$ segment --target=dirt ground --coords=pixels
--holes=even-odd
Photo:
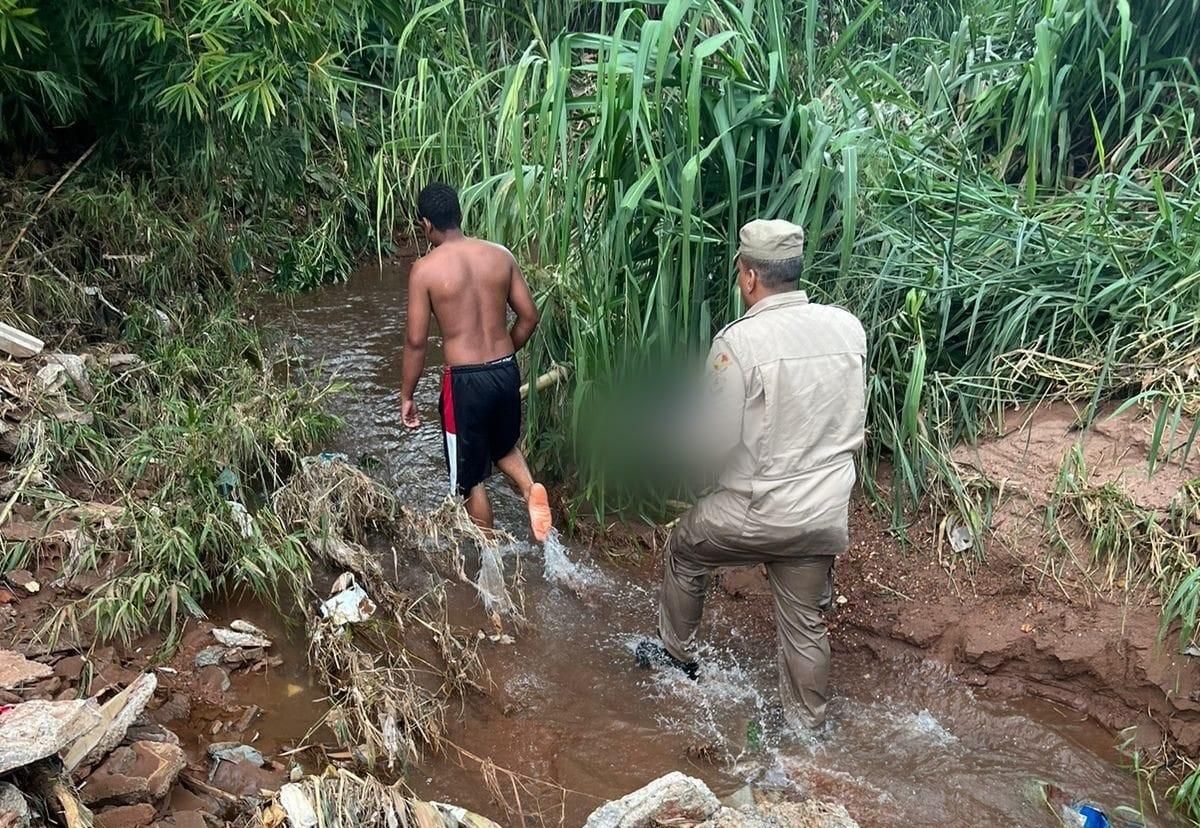
[[[1200,460],[1193,454],[1186,464],[1164,463],[1150,476],[1146,461],[1152,424],[1131,414],[1101,422],[1085,435],[1075,430],[1075,410],[1062,404],[1012,418],[1012,428],[1002,436],[959,451],[955,460],[991,481],[1002,493],[987,538],[961,558],[951,555],[945,525],[925,516],[907,528],[907,543],[896,539],[885,516],[860,499],[851,506],[851,547],[835,567],[838,603],[830,620],[834,650],[866,648],[880,655],[907,652],[945,662],[965,681],[998,698],[1033,696],[1088,714],[1116,733],[1132,727],[1135,744],[1153,756],[1169,745],[1194,756],[1200,749],[1200,659],[1178,654],[1177,635],[1160,636],[1161,597],[1144,582],[1120,580],[1108,589],[1105,567],[1092,564],[1086,528],[1063,516],[1059,526],[1069,548],[1058,546],[1045,526],[1045,514],[1064,460],[1080,438],[1089,486],[1115,485],[1140,507],[1157,513],[1167,509],[1185,483],[1200,476]],[[724,572],[721,582],[728,599],[757,617],[756,627],[773,636],[770,603],[754,599],[769,592],[764,573],[754,569]],[[1191,532],[1193,563],[1197,532]]]

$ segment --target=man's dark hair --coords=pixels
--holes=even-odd
[[[459,229],[462,219],[462,214],[457,192],[451,187],[443,183],[435,182],[427,185],[420,193],[418,199],[418,218],[428,219],[434,228],[441,231]]]
[[[739,257],[745,269],[753,269],[764,286],[769,290],[794,289],[798,287],[798,283],[803,269],[803,257],[796,257],[784,260],[770,261],[759,260],[743,255]]]

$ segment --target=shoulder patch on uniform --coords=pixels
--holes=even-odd
[[[716,356],[711,365],[712,369],[716,372],[722,372],[728,369],[732,363],[732,359],[728,353],[724,352],[720,352]]]

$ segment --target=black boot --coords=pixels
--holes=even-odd
[[[650,668],[656,666],[670,667],[681,671],[690,679],[694,681],[698,678],[699,664],[695,661],[685,662],[672,656],[658,640],[647,639],[640,642],[635,649],[635,658],[638,665],[643,668]]]

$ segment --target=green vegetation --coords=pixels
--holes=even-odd
[[[5,550],[12,566],[59,545],[63,578],[80,580],[85,596],[59,608],[50,631],[131,640],[149,631],[159,631],[173,644],[187,619],[201,615],[201,607],[214,596],[247,590],[276,605],[308,584],[309,556],[302,539],[265,509],[251,520],[247,512],[260,491],[269,490],[335,422],[320,410],[329,388],[316,388],[296,379],[285,387],[273,374],[278,366],[267,357],[255,333],[228,311],[169,321],[177,330],[163,330],[155,315],[127,320],[126,329],[142,357],[130,364],[102,353],[88,372],[90,389],[71,383],[60,393],[47,393],[29,381],[20,397],[32,403],[12,465],[12,477],[26,483],[18,492],[48,526],[61,516],[79,527]],[[12,374],[8,387],[33,379],[32,375]]]
[[[865,321],[872,349],[866,483],[886,464],[893,485],[873,493],[891,504],[898,529],[916,502],[931,497],[981,530],[987,506],[950,460],[949,447],[982,434],[1007,405],[1068,398],[1092,419],[1109,398],[1144,408],[1154,421],[1153,463],[1176,462],[1195,449],[1200,349],[1200,0],[890,0],[644,0],[484,3],[473,0],[0,0],[0,315],[57,327],[68,344],[124,335],[146,345],[148,372],[103,382],[94,424],[69,423],[24,462],[126,489],[153,472],[159,511],[130,512],[117,547],[129,567],[117,601],[95,595],[88,611],[118,634],[165,622],[223,585],[284,589],[296,564],[282,528],[270,542],[235,536],[211,523],[227,507],[211,481],[227,465],[243,481],[275,475],[322,426],[312,419],[312,388],[287,401],[267,394],[261,353],[232,319],[224,336],[197,342],[205,310],[263,282],[288,291],[342,277],[362,253],[388,250],[418,186],[433,177],[465,185],[470,229],[509,244],[526,267],[546,315],[528,356],[530,373],[569,364],[571,382],[530,398],[529,442],[539,464],[571,477],[580,499],[600,510],[644,508],[643,498],[615,488],[611,470],[584,440],[586,416],[623,379],[702,350],[714,330],[741,310],[731,277],[735,228],[753,216],[789,217],[808,229],[806,287],[817,299],[847,305]],[[1152,573],[1190,638],[1200,597],[1188,518],[1130,516],[1114,493],[1077,486],[1060,493],[1059,506],[1097,525],[1097,562],[1117,572]],[[157,308],[181,318],[192,337],[153,339]],[[177,589],[179,602],[129,610],[126,598]],[[168,536],[179,526],[178,545],[138,546],[139,530]],[[1200,815],[1200,781],[1179,788],[1184,805]],[[159,396],[177,402],[152,411],[144,401]],[[237,364],[227,377],[204,369]]]

